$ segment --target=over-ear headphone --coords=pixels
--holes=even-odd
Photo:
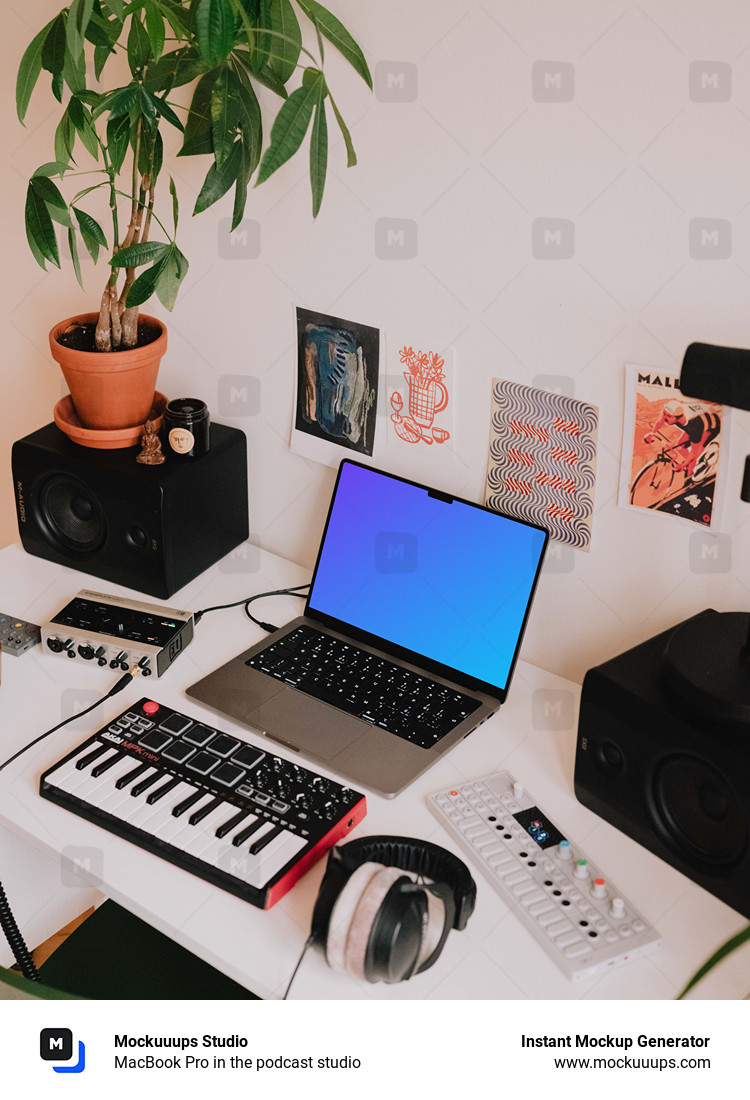
[[[323,951],[330,966],[365,981],[395,983],[427,970],[438,959],[452,927],[462,931],[473,911],[476,898],[476,885],[466,865],[455,855],[432,843],[401,837],[375,836],[358,839],[332,849],[312,916],[311,941]]]

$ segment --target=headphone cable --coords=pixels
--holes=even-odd
[[[312,933],[306,941],[301,954],[295,966],[285,992],[281,1000],[287,1000],[293,982],[297,974],[301,964],[309,948],[315,942]]]

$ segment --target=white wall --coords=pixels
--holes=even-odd
[[[740,0],[385,0],[378,4],[329,0],[361,43],[378,78],[375,96],[333,56],[328,59],[333,87],[352,130],[361,164],[347,172],[341,142],[335,141],[322,214],[312,223],[304,156],[251,195],[246,214],[261,242],[257,256],[228,245],[219,223],[230,215],[230,199],[191,222],[188,216],[206,166],[179,160],[174,167],[183,209],[182,247],[192,267],[170,322],[170,346],[158,383],[167,396],[204,396],[215,418],[244,428],[249,439],[251,530],[262,546],[311,565],[333,479],[332,471],[291,455],[288,444],[295,363],[291,303],[397,330],[406,325],[455,346],[460,384],[457,431],[461,463],[448,488],[480,500],[486,464],[490,381],[494,375],[530,383],[540,374],[571,379],[577,396],[600,406],[600,447],[592,553],[553,553],[540,588],[523,655],[570,677],[705,606],[730,609],[748,606],[749,508],[738,500],[741,465],[750,443],[748,414],[734,415],[729,506],[722,535],[712,536],[666,516],[628,514],[616,506],[625,362],[635,361],[677,373],[685,347],[694,340],[750,347],[750,8]],[[12,111],[15,69],[27,42],[59,7],[57,0],[5,0],[2,80],[2,313],[5,348],[0,372],[0,545],[15,538],[9,459],[11,441],[47,422],[64,387],[45,346],[52,322],[96,303],[101,272],[87,274],[88,296],[79,291],[70,271],[43,275],[24,245],[23,206],[26,177],[51,155],[54,111],[45,95],[34,99],[25,132]],[[571,221],[575,254],[567,260],[533,258],[530,229],[536,217]],[[563,103],[535,100],[531,72],[540,60],[572,66],[573,98]],[[381,218],[407,219],[417,247],[414,259],[376,256],[374,223]],[[693,218],[723,219],[727,258],[691,258],[688,227]],[[723,64],[718,93],[731,89],[723,102],[704,102],[688,80],[693,61]],[[247,379],[248,406],[228,400],[230,375]],[[238,596],[253,589],[252,573],[238,576]]]

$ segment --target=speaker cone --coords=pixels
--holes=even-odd
[[[39,494],[39,506],[40,516],[53,538],[67,550],[82,553],[94,552],[104,541],[106,527],[103,512],[96,498],[84,483],[70,476],[53,475],[44,482]]]
[[[744,814],[733,792],[722,775],[715,769],[696,757],[681,755],[666,759],[657,769],[654,779],[653,793],[656,813],[662,827],[684,857],[707,864],[723,866],[737,860],[745,851],[747,839],[747,827]]]

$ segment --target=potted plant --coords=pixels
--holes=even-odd
[[[201,213],[234,188],[232,230],[242,221],[249,185],[262,183],[296,152],[310,129],[310,176],[313,217],[320,208],[327,170],[327,105],[343,135],[349,167],[357,163],[350,135],[323,74],[324,39],[333,45],[372,88],[371,75],[360,47],[336,17],[315,0],[294,0],[315,31],[318,58],[306,48],[292,0],[73,0],[37,34],[22,57],[17,82],[17,113],[23,123],[33,91],[43,71],[49,75],[52,94],[63,108],[54,136],[54,158],[37,169],[29,182],[26,201],[26,229],[29,246],[40,266],[61,265],[56,226],[65,231],[74,273],[82,286],[80,250],[85,247],[95,263],[104,255],[108,258],[107,276],[97,311],[54,326],[49,344],[64,373],[83,426],[98,429],[142,424],[151,411],[159,360],[167,345],[163,323],[138,311],[153,295],[171,311],[189,263],[177,245],[179,207],[175,184],[164,168],[163,128],[174,128],[183,134],[178,156],[206,155],[212,159],[192,213]],[[255,91],[258,84],[270,90],[278,99],[265,153],[263,111]],[[181,107],[172,93],[190,84],[188,105]],[[139,374],[145,376],[132,401],[126,394]],[[156,201],[168,192],[168,215]]]

